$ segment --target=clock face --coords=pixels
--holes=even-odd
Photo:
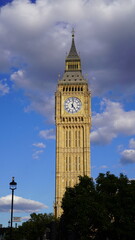
[[[74,113],[78,112],[81,108],[82,104],[80,99],[75,97],[69,97],[69,98],[65,100],[64,105],[65,110],[69,113]]]

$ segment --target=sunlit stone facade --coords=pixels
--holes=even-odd
[[[74,39],[74,33],[72,33],[72,41],[71,48],[67,57],[65,61],[65,72],[62,78],[58,82],[57,90],[55,96],[55,111],[56,133],[56,175],[55,198],[55,216],[58,217],[62,215],[61,202],[67,186],[68,187],[73,187],[79,180],[78,176],[83,176],[85,175],[90,176],[90,139],[91,117],[91,95],[88,86],[87,80],[83,77],[81,69],[81,61],[79,56],[76,50]]]

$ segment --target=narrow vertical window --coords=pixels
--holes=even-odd
[[[78,167],[78,160],[76,155],[75,162],[75,170],[77,171],[78,170],[77,165]]]
[[[65,189],[65,183],[64,179],[62,180],[63,184],[63,192]]]
[[[68,147],[68,131],[66,131],[66,147]]]
[[[71,131],[69,131],[69,147],[71,147]]]
[[[68,171],[68,157],[66,155],[66,171]]]
[[[69,157],[69,171],[71,171],[71,157]]]
[[[75,147],[77,147],[77,131],[75,131]]]
[[[81,168],[80,157],[78,157],[78,169],[80,172]]]
[[[78,147],[80,147],[80,129],[78,132]]]

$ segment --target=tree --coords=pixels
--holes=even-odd
[[[18,239],[36,240],[38,239],[42,240],[45,233],[48,228],[48,227],[53,220],[54,220],[54,216],[51,214],[39,214],[33,213],[30,215],[31,217],[28,221],[23,223],[22,226],[19,227],[16,234],[17,235],[19,236]]]
[[[63,213],[60,222],[62,230],[62,240],[69,239],[68,234],[72,233],[72,239],[83,240],[91,239],[100,240],[107,240],[105,239],[114,240],[133,240],[135,235],[135,180],[128,180],[128,178],[121,173],[119,178],[112,174],[108,172],[105,174],[99,174],[98,178],[94,182],[93,179],[86,176],[80,178],[80,183],[76,185],[72,188],[67,188],[62,203]]]
[[[105,174],[99,174],[99,176],[96,180],[97,183],[96,188],[107,211],[108,211],[108,215],[110,219],[110,225],[109,223],[108,233],[109,239],[119,239],[126,240],[130,239],[130,240],[134,239],[135,231],[135,181],[133,180],[129,180],[125,175],[121,174],[120,173],[120,177],[116,177],[116,176],[107,172],[105,176]]]

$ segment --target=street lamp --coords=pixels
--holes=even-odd
[[[11,225],[9,224],[11,223],[9,219],[8,223],[8,227],[9,229]]]
[[[17,187],[17,183],[14,181],[14,177],[12,177],[12,183],[11,181],[9,185],[12,192],[12,196],[11,207],[11,223],[10,228],[11,226],[10,230],[11,228],[10,235],[10,240],[12,240],[12,229],[13,215],[13,205],[14,195],[14,191]]]

